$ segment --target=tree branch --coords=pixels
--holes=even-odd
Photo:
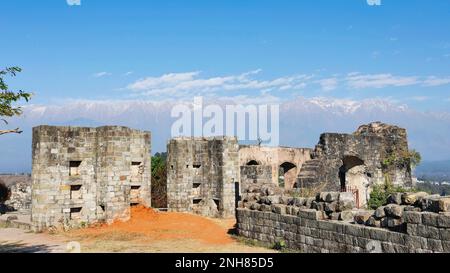
[[[24,131],[22,131],[18,128],[17,128],[13,130],[0,130],[0,135],[8,134],[13,133],[20,134]]]

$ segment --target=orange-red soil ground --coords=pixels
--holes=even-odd
[[[109,234],[128,234],[141,240],[148,240],[187,239],[199,240],[203,243],[223,245],[235,242],[227,232],[233,227],[233,221],[230,221],[228,226],[220,225],[211,219],[205,218],[200,216],[182,213],[174,213],[160,212],[140,206],[131,208],[131,218],[128,222],[117,221],[110,225],[100,225],[81,230],[73,231],[74,235],[83,237],[87,239]]]

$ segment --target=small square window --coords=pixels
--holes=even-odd
[[[82,185],[71,185],[71,189],[70,196],[71,194],[71,199],[81,199],[81,193]]]
[[[70,161],[69,166],[69,176],[79,176],[80,174],[80,168],[82,161]]]
[[[80,207],[76,207],[78,208],[71,208],[70,211],[70,219],[73,220],[80,220],[81,218],[81,212],[82,208]]]

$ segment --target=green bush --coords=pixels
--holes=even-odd
[[[389,180],[388,176],[386,176],[385,184],[383,185],[376,185],[374,186],[370,195],[370,198],[368,202],[368,207],[372,209],[375,209],[379,207],[387,204],[388,198],[391,194],[396,193],[403,193],[407,192],[416,191],[415,189],[410,190],[400,187],[393,186],[391,182]]]
[[[398,167],[400,168],[408,166],[408,165],[414,168],[421,164],[421,159],[422,161],[421,155],[418,151],[414,150],[404,152],[400,155],[396,154],[391,154],[384,159],[381,163],[383,168],[386,170],[393,167]]]
[[[273,249],[281,251],[282,250],[286,248],[286,244],[284,240],[279,240],[281,241],[278,241],[274,244]]]

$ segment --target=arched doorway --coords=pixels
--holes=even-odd
[[[292,189],[294,187],[297,177],[297,166],[294,164],[290,162],[285,162],[279,166],[279,187],[288,189]]]
[[[358,197],[359,207],[366,206],[368,199],[368,187],[370,183],[369,180],[370,178],[367,174],[367,168],[363,160],[355,156],[345,156],[342,161],[343,161],[343,165],[340,167],[339,172],[340,186],[342,191],[349,191],[357,192]]]
[[[245,165],[250,166],[256,166],[261,165],[255,160],[251,160]]]

